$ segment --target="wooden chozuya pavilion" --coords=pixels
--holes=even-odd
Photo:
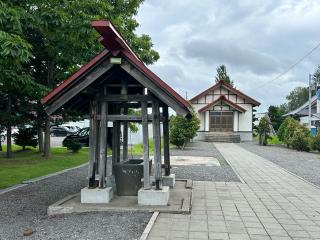
[[[138,198],[139,204],[152,205],[166,205],[168,200],[156,200],[169,198],[169,189],[163,185],[163,178],[170,178],[169,134],[168,107],[172,108],[178,115],[190,116],[191,105],[143,64],[143,63],[109,21],[107,20],[92,21],[92,25],[100,35],[99,41],[106,48],[42,99],[42,103],[46,105],[46,111],[49,116],[60,108],[77,110],[89,114],[90,118],[89,153],[88,188],[82,189],[81,198],[82,203],[108,203],[112,198],[115,187],[113,164],[128,160],[128,122],[138,122],[142,123],[144,153],[143,158],[143,188],[139,190]],[[153,126],[154,154],[154,187],[150,182],[149,165],[148,122],[152,122]],[[106,158],[107,138],[107,130],[108,122],[113,122],[112,137],[112,158]],[[163,154],[164,164],[161,163],[161,134],[160,121],[163,125]],[[141,115],[128,115],[128,108],[141,109]],[[120,133],[122,127],[123,139],[122,158],[120,152]],[[152,109],[152,115],[148,114],[148,110]],[[164,167],[164,177],[161,171]]]

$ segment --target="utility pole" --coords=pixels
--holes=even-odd
[[[312,92],[311,88],[311,84],[312,74],[309,74],[309,102],[308,117],[309,129],[311,132],[311,90]]]

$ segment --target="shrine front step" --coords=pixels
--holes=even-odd
[[[208,142],[225,142],[234,143],[238,143],[242,140],[241,139],[239,134],[231,133],[220,133],[210,132],[205,134],[205,141]]]

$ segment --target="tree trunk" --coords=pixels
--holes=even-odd
[[[46,116],[45,128],[44,151],[43,155],[45,158],[49,158],[51,157],[50,144],[50,116]]]
[[[47,115],[46,117],[45,124],[44,144],[43,156],[46,158],[50,158],[51,157],[50,144],[50,116]],[[47,64],[47,71],[48,69],[47,76],[47,85],[51,90],[53,87],[53,78],[54,62],[52,61],[48,61]]]
[[[39,126],[37,130],[38,137],[39,151],[41,153],[45,152],[44,151],[44,142],[43,133],[43,129]]]
[[[6,127],[7,127],[7,147],[6,156],[7,158],[11,158],[12,156],[12,140],[11,142],[12,134],[12,127],[10,123],[10,119],[8,119],[8,123]],[[7,112],[8,116],[11,116],[12,100],[10,94],[8,94],[8,101]]]
[[[7,147],[6,156],[7,158],[11,158],[12,156],[12,142],[11,140],[12,134],[11,135],[12,127],[11,125],[7,125]]]

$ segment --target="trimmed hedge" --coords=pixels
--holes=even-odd
[[[67,149],[72,151],[74,153],[78,152],[82,147],[81,143],[77,140],[71,139],[65,139],[63,142],[63,146],[67,148]]]
[[[297,121],[291,117],[287,117],[283,122],[279,128],[277,135],[280,141],[284,143],[289,147],[299,151],[309,151],[314,148],[312,147],[316,144],[313,144],[314,140],[311,135],[309,129],[302,125]]]

